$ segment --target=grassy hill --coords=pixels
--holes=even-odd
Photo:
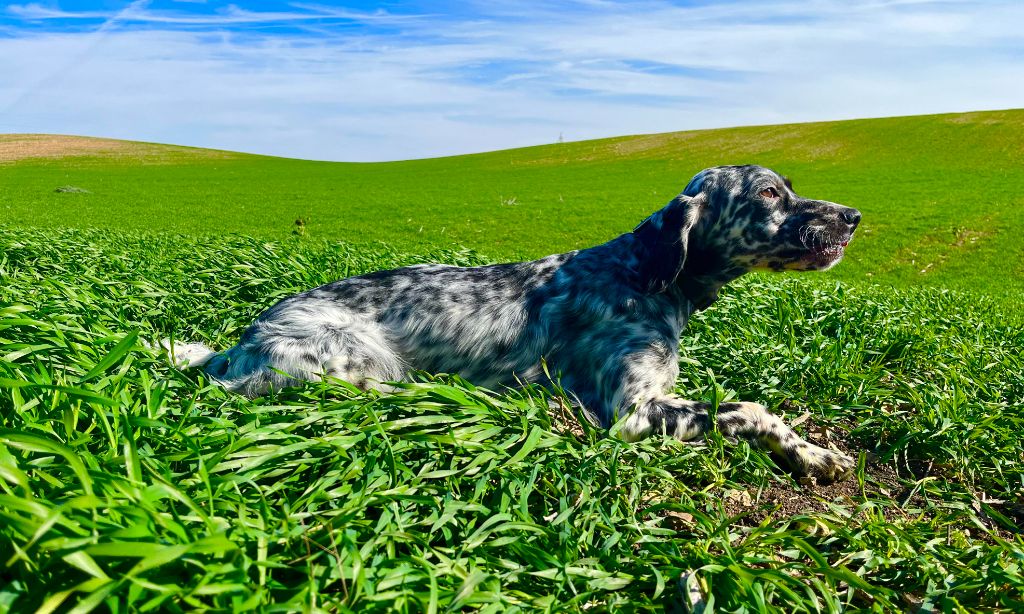
[[[864,222],[845,262],[829,275],[836,279],[903,285],[929,284],[980,290],[1015,298],[1024,291],[1024,215],[1024,110],[973,113],[682,132],[567,143],[457,157],[374,164],[334,163],[283,159],[188,148],[65,137],[0,137],[0,213],[11,226],[95,227],[202,234],[236,233],[277,238],[288,236],[302,217],[309,238],[364,242],[381,241],[398,250],[421,250],[428,246],[463,245],[494,259],[527,258],[596,244],[631,229],[641,218],[666,203],[699,169],[718,164],[755,163],[772,167],[791,177],[799,193],[852,205],[864,211]],[[89,193],[56,193],[60,186],[75,186]]]
[[[107,611],[688,611],[687,603],[729,612],[1017,611],[1024,600],[1024,354],[1020,216],[1024,111],[721,130],[620,138],[432,160],[377,164],[305,162],[151,144],[40,135],[0,136],[0,612]],[[710,310],[695,314],[681,340],[680,374],[673,392],[695,401],[761,401],[818,445],[838,447],[859,458],[854,478],[827,486],[797,479],[763,450],[710,433],[702,447],[654,438],[633,445],[578,421],[557,389],[483,390],[457,377],[424,373],[392,394],[363,393],[342,382],[314,382],[253,400],[225,392],[199,373],[175,371],[148,341],[172,337],[228,348],[257,314],[284,296],[345,276],[423,261],[471,265],[586,246],[623,232],[671,197],[700,167],[733,162],[762,162],[792,176],[798,191],[862,208],[866,219],[845,263],[825,274],[749,276],[738,280]]]

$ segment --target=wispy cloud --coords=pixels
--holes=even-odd
[[[150,10],[146,8],[151,2],[133,2],[130,9],[121,12],[88,10],[84,11],[70,11],[41,5],[37,3],[8,5],[7,11],[10,15],[26,20],[106,20],[116,17],[121,21],[145,24],[159,24],[205,26],[228,26],[244,24],[277,23],[316,21],[328,19],[374,22],[393,20],[408,20],[411,16],[391,15],[384,11],[361,12],[316,5],[295,4],[296,11],[274,11],[246,10],[232,4],[208,14],[185,14],[170,10]],[[178,3],[205,4],[194,0],[173,0]]]
[[[1024,12],[1020,2],[894,1],[855,2],[774,0],[675,4],[663,1],[518,3],[498,0],[441,11],[425,4],[392,4],[386,13],[356,5],[260,2],[258,7],[153,0],[107,11],[62,9],[59,3],[7,5],[0,17],[0,131],[62,132],[144,139],[313,158],[371,160],[429,156],[551,142],[561,134],[570,139],[706,127],[1024,106],[1024,85],[1017,79],[1024,53],[1018,31]]]

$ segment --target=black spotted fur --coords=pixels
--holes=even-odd
[[[492,387],[526,382],[547,383],[542,360],[595,423],[608,427],[620,416],[631,412],[621,431],[630,440],[661,432],[688,441],[711,429],[709,406],[670,395],[678,373],[678,340],[692,312],[711,306],[723,285],[750,270],[822,270],[837,263],[861,216],[855,209],[797,196],[788,181],[773,171],[752,165],[709,168],[697,174],[680,195],[629,232],[600,246],[526,262],[470,268],[436,265],[418,265],[340,280],[282,300],[258,317],[235,347],[217,354],[196,343],[173,349],[182,364],[199,367],[230,389],[252,397],[299,380],[330,376],[367,388],[402,379],[410,370],[455,373],[482,386]],[[800,472],[831,481],[849,472],[853,462],[848,456],[808,444],[760,404],[727,402],[718,408],[714,421],[724,434],[756,439],[785,457]]]

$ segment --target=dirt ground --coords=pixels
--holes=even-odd
[[[155,161],[167,158],[175,154],[186,154],[203,157],[231,157],[232,153],[218,151],[102,138],[40,134],[2,134],[0,138],[0,164],[15,162],[28,159],[57,159],[67,157],[101,155],[111,157],[126,157],[147,159]]]

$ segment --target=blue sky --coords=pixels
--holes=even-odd
[[[436,156],[606,136],[725,126],[1024,107],[1024,2],[932,0],[775,0],[695,2],[585,0],[545,2],[267,2],[179,0],[82,1],[0,3],[0,131],[76,134],[154,141],[317,159],[367,161]]]

